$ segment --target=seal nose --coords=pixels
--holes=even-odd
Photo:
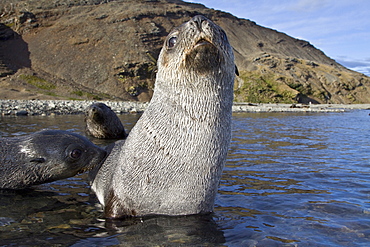
[[[201,15],[197,15],[193,17],[192,20],[196,25],[199,30],[202,30],[202,23],[203,21],[207,21],[207,18]]]

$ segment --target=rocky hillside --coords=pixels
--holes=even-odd
[[[186,3],[179,0],[8,0],[0,2],[0,98],[75,99],[109,99],[149,101],[154,85],[157,57],[165,37],[172,28],[186,21],[195,14],[203,14],[217,23],[225,30],[234,49],[237,66],[240,72],[235,84],[235,100],[253,102],[279,102],[290,103],[294,102],[333,103],[370,103],[370,78],[364,75],[347,69],[337,63],[306,41],[295,39],[277,31],[262,27],[251,21],[237,18],[227,13],[206,8],[202,5]]]

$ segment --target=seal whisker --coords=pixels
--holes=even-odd
[[[44,163],[46,160],[43,158],[37,158],[30,160],[30,162]]]

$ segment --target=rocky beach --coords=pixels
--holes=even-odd
[[[46,115],[83,114],[86,108],[93,103],[100,102],[104,103],[109,106],[112,110],[118,114],[129,113],[140,113],[144,111],[148,104],[144,102],[114,101],[92,101],[84,100],[86,101],[68,100],[0,100],[0,113],[2,116],[9,115],[21,116]],[[370,109],[370,104],[265,104],[243,103],[234,103],[233,108],[233,112],[340,112],[363,109]]]
[[[7,115],[15,115],[19,116],[32,115],[52,115],[79,114],[83,114],[86,108],[90,105],[98,101],[92,101],[62,100],[0,100],[0,113],[2,116]],[[148,103],[138,102],[131,102],[99,101],[104,103],[110,107],[114,111],[118,114],[125,113],[138,113],[143,112],[146,107]]]

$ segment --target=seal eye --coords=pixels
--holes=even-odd
[[[178,37],[175,36],[171,37],[168,41],[168,48],[172,48],[176,45],[177,39],[177,38]]]
[[[72,152],[70,153],[70,157],[74,159],[78,159],[82,154],[83,153],[82,150],[78,149],[76,149],[72,150]]]

